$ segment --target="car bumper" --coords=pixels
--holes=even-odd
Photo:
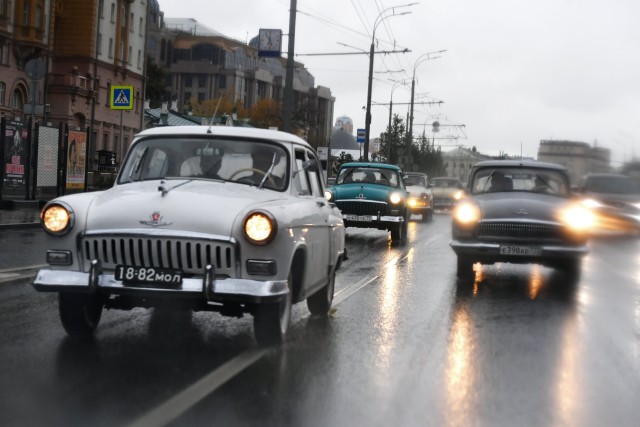
[[[38,272],[32,283],[33,287],[38,291],[47,292],[68,292],[114,294],[119,295],[133,295],[146,297],[185,298],[203,299],[213,302],[221,302],[232,301],[246,303],[275,302],[285,297],[289,291],[288,282],[284,280],[275,280],[265,281],[229,278],[215,280],[211,274],[198,278],[183,278],[181,283],[174,287],[159,287],[152,284],[136,285],[125,284],[121,281],[115,279],[114,274],[98,274],[93,271],[89,273],[43,269]]]
[[[366,224],[369,223],[401,223],[405,221],[405,218],[402,216],[389,216],[367,215],[343,214],[343,219],[345,222]]]
[[[500,262],[523,263],[532,263],[541,262],[551,264],[559,259],[578,258],[582,257],[588,254],[590,249],[585,245],[579,245],[571,246],[567,245],[533,244],[529,245],[520,243],[514,244],[505,244],[508,246],[513,246],[534,247],[541,250],[535,255],[506,255],[501,253],[500,249],[502,245],[497,243],[472,242],[468,242],[457,240],[451,240],[450,245],[456,255],[468,256],[479,262]]]

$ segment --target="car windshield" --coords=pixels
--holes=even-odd
[[[434,178],[431,182],[431,186],[433,187],[446,188],[461,188],[461,184],[457,180],[453,179]]]
[[[406,185],[413,185],[418,186],[427,187],[427,182],[425,177],[421,175],[406,175],[405,177],[405,181]]]
[[[633,180],[632,178],[624,176],[595,176],[586,178],[585,191],[601,193],[628,194],[640,194],[640,181]]]
[[[389,169],[365,167],[348,167],[341,169],[336,180],[336,184],[362,183],[383,185],[393,187],[399,187],[399,179],[396,171]]]
[[[549,169],[519,167],[515,168],[484,168],[477,170],[473,176],[470,185],[470,190],[472,194],[476,194],[515,191],[547,194],[565,197],[569,195],[570,188],[567,176],[560,171]]]
[[[283,191],[288,185],[289,176],[287,152],[280,145],[263,141],[191,136],[178,137],[170,136],[145,138],[136,143],[128,154],[118,179],[119,184],[148,180],[167,179],[204,179],[235,182]]]

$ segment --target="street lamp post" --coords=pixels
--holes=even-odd
[[[409,7],[418,3],[411,3],[405,5],[390,7],[385,9],[377,16],[373,26],[372,37],[369,54],[369,62],[368,85],[366,110],[365,125],[364,159],[364,161],[368,161],[368,156],[370,137],[371,115],[371,106],[372,88],[373,74],[374,54],[375,32],[378,25],[387,18],[394,16],[402,16],[411,12],[406,12],[395,14],[395,9],[405,7]],[[390,14],[385,14],[390,11],[393,12]]]
[[[436,59],[441,56],[432,57],[429,55],[446,52],[446,50],[439,50],[441,51],[428,52],[422,55],[418,58],[414,64],[413,71],[411,89],[411,100],[409,122],[409,143],[411,143],[413,136],[413,124],[414,104],[415,82],[415,75],[417,67],[423,62],[432,59]]]

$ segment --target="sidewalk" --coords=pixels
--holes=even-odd
[[[6,229],[29,228],[36,228],[40,227],[40,221],[39,217],[40,211],[40,206],[38,201],[15,201],[12,208],[4,205],[0,209],[0,230]]]

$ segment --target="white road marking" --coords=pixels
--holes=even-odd
[[[208,374],[204,377],[182,391],[162,404],[135,421],[128,427],[138,427],[161,426],[165,425],[172,421],[245,369],[259,360],[267,353],[267,349],[253,349],[242,353]]]
[[[216,390],[242,371],[258,361],[267,353],[267,349],[251,349],[240,354],[214,370],[193,384],[133,422],[129,427],[139,427],[164,426],[177,418],[197,403]],[[364,278],[338,292],[334,298],[333,306],[336,306],[363,288],[376,280],[380,276],[372,275]],[[429,245],[440,238],[443,234],[437,234],[429,239],[401,253],[386,263],[385,267],[392,265],[406,258],[412,249]]]

